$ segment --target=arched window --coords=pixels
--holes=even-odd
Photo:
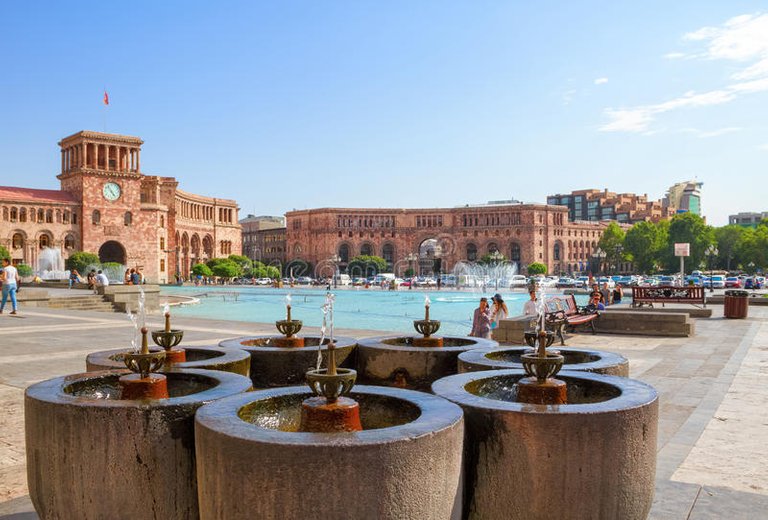
[[[511,244],[510,253],[510,261],[520,263],[521,259],[521,252],[520,245],[517,243],[513,243]]]
[[[74,249],[75,247],[75,239],[73,235],[69,234],[65,236],[64,245],[65,249]]]
[[[382,249],[382,256],[389,265],[393,264],[394,260],[394,246],[389,243],[385,243]]]
[[[41,249],[50,247],[50,237],[46,234],[41,234],[38,241],[39,243],[39,248]]]
[[[37,211],[37,221],[40,222],[44,222],[44,210],[41,208],[40,207]]]
[[[78,222],[78,220],[77,213],[73,212],[72,213],[72,224],[76,225]]]
[[[12,248],[15,249],[19,249],[23,248],[24,244],[24,238],[22,234],[21,233],[17,233],[13,235],[12,240]]]
[[[555,262],[556,261],[560,261],[561,259],[561,246],[559,242],[558,242],[556,244],[555,242],[553,253]]]
[[[339,247],[338,254],[339,258],[342,263],[348,263],[349,261],[349,247],[347,244],[343,244]]]
[[[373,250],[373,246],[369,243],[364,243],[361,247],[360,254],[366,256],[371,256],[374,254]]]
[[[466,246],[466,256],[468,261],[476,261],[477,259],[477,246],[471,243]]]
[[[9,212],[7,207],[3,207],[2,213],[2,217],[4,221],[8,221],[9,219]]]
[[[101,215],[99,210],[94,210],[92,214],[92,222],[95,226],[100,224]]]
[[[22,207],[19,212],[19,222],[26,222],[27,220],[27,209]]]
[[[498,251],[498,247],[496,243],[492,242],[488,244],[487,251],[489,254],[493,254],[493,253]]]
[[[18,219],[18,210],[16,207],[12,207],[10,210],[10,218],[11,222],[16,222]]]
[[[124,224],[125,226],[129,226],[132,225],[132,213],[130,212],[125,212],[124,217]]]
[[[69,210],[65,210],[63,213],[62,218],[62,222],[65,224],[69,224],[70,220],[70,214],[71,214]]]
[[[54,210],[50,209],[46,211],[46,223],[53,223],[53,211]]]

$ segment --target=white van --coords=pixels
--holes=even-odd
[[[340,286],[345,286],[350,285],[352,281],[350,275],[346,274],[338,274],[334,276],[333,281],[335,285]]]
[[[390,282],[396,278],[394,273],[380,273],[374,277],[371,283],[373,285],[380,285],[384,282]]]

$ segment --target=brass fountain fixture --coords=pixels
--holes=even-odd
[[[422,320],[414,320],[413,324],[416,331],[422,335],[422,337],[414,337],[411,343],[415,346],[424,347],[443,347],[443,337],[432,337],[439,329],[441,324],[440,320],[430,320],[430,308],[431,302],[428,295],[425,298],[425,318]]]
[[[518,401],[531,404],[555,405],[567,403],[567,389],[565,381],[553,378],[561,370],[565,358],[557,351],[548,351],[547,347],[554,341],[554,334],[546,330],[545,310],[541,307],[536,324],[536,330],[530,335],[526,333],[526,342],[535,350],[521,355],[521,362],[527,377],[520,379],[517,384],[518,390]],[[543,302],[543,297],[538,298]]]
[[[335,352],[336,348],[333,338],[333,296],[329,294],[325,304],[330,317],[330,337],[327,349],[326,368],[320,368],[320,361],[317,368],[306,371],[306,381],[314,395],[302,402],[301,418],[299,431],[306,432],[320,432],[325,433],[362,431],[360,417],[359,404],[347,396],[355,384],[357,373],[354,369],[337,368]]]
[[[148,331],[146,327],[141,327],[141,349],[140,353],[132,352],[125,353],[123,359],[126,367],[134,373],[119,377],[119,381],[121,388],[121,399],[154,399],[169,398],[166,375],[156,373],[163,365],[166,355],[165,351],[150,352],[148,345],[147,336]]]
[[[286,305],[286,319],[276,321],[275,324],[279,332],[285,336],[272,339],[274,346],[281,347],[303,347],[305,344],[304,338],[296,336],[301,329],[303,325],[302,321],[292,319],[291,314],[291,295],[287,294],[285,299]]]
[[[167,304],[164,309],[165,326],[163,330],[154,330],[150,333],[155,344],[163,348],[165,352],[165,364],[168,365],[174,363],[186,362],[186,351],[182,348],[174,348],[181,342],[184,333],[183,330],[171,329],[170,316],[170,310]]]

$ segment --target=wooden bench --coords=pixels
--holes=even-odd
[[[661,303],[663,307],[667,303],[682,303],[696,305],[701,305],[706,309],[706,294],[704,287],[688,286],[677,287],[673,286],[660,286],[656,287],[633,287],[632,292],[632,307],[639,307],[646,305],[653,307],[653,303]]]
[[[599,317],[598,311],[588,312],[578,306],[573,295],[547,298],[545,301],[545,318],[546,322],[557,335],[560,339],[561,345],[565,345],[564,332],[566,328],[573,330],[577,327],[583,325],[589,325],[593,334],[596,332],[594,321]]]

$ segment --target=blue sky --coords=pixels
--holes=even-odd
[[[62,137],[86,128],[142,136],[144,173],[178,177],[183,190],[239,200],[241,213],[274,214],[311,207],[437,207],[512,198],[543,203],[549,194],[587,188],[643,193],[658,199],[672,183],[695,178],[704,183],[702,209],[712,225],[725,225],[729,213],[767,210],[765,172],[768,153],[768,3],[747,1],[547,2],[477,1],[307,1],[267,2],[17,2],[5,4],[0,23],[0,185],[56,189],[60,157],[55,143]],[[105,86],[112,102],[106,112],[101,102]]]

